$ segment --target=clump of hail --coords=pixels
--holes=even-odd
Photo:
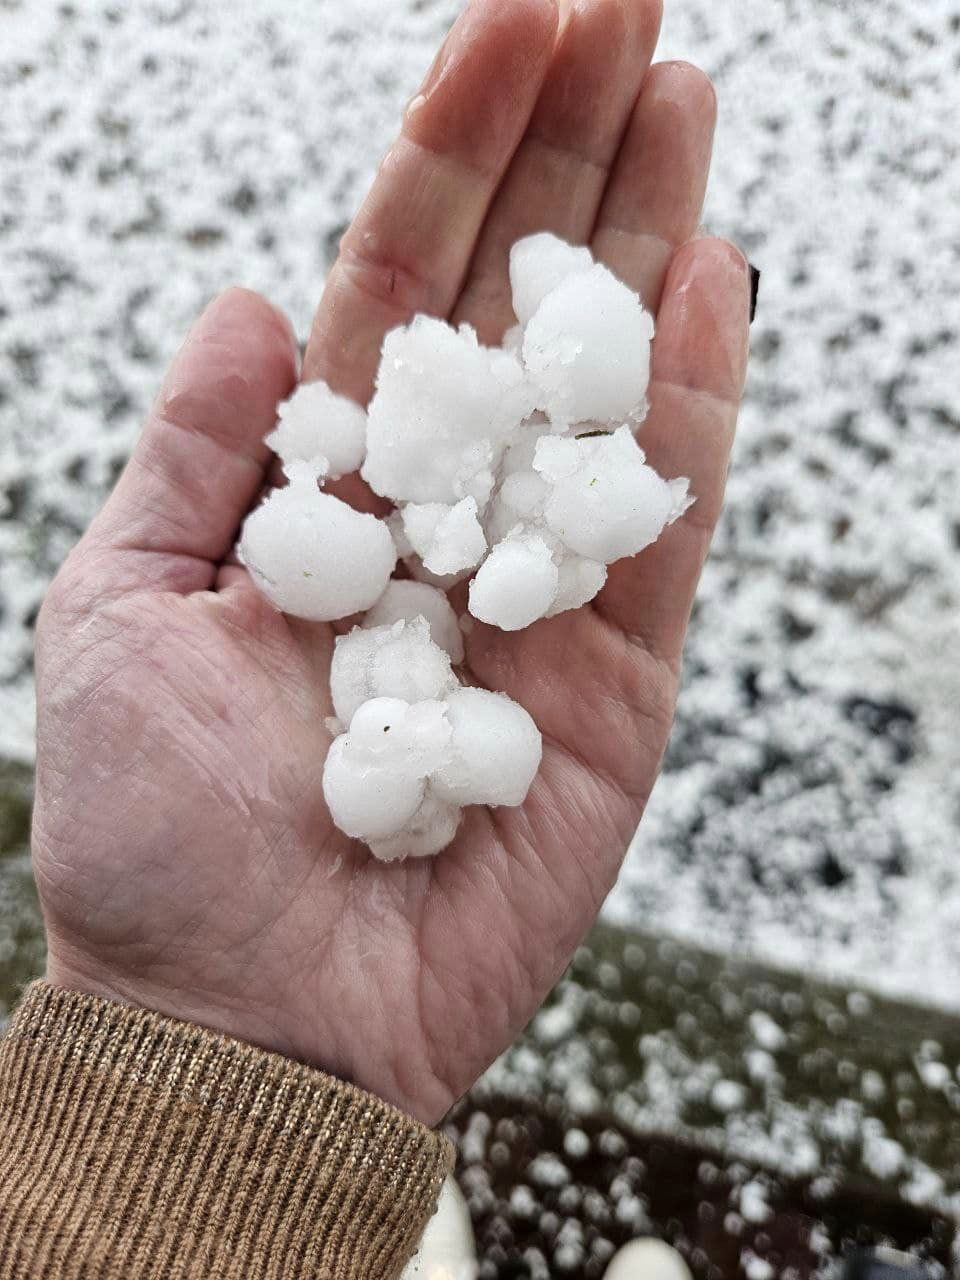
[[[330,674],[337,733],[323,771],[324,796],[336,825],[384,859],[435,854],[453,841],[464,805],[522,805],[540,763],[541,738],[529,714],[503,694],[463,685],[456,674],[471,619],[457,617],[444,592],[469,578],[467,610],[478,621],[511,632],[587,603],[602,589],[610,563],[638,554],[691,505],[687,479],[663,479],[647,463],[633,433],[646,414],[653,321],[636,294],[582,248],[543,232],[517,242],[510,256],[510,279],[517,322],[497,348],[482,346],[474,330],[422,315],[386,334],[374,394],[366,410],[319,382],[303,383],[279,409],[278,424],[266,441],[279,455],[289,484],[273,491],[245,521],[238,552],[257,586],[281,611],[318,622],[365,614],[359,626],[337,640]],[[355,471],[395,508],[386,520],[358,512],[322,486]],[[400,559],[410,578],[392,577]]]

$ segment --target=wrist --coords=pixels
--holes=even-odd
[[[45,980],[54,987],[158,1014],[182,1022],[192,1024],[335,1075],[325,1063],[308,1060],[274,1022],[240,1000],[227,998],[181,976],[172,975],[165,979],[139,972],[129,967],[106,963],[71,944],[56,940],[48,948]]]

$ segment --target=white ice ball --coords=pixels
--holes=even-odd
[[[428,571],[439,576],[455,574],[474,568],[481,560],[488,547],[478,516],[478,505],[475,497],[466,497],[453,506],[439,503],[408,504],[401,509],[405,539]]]
[[[431,789],[440,798],[459,805],[480,804],[516,806],[522,804],[540,764],[542,753],[542,737],[530,715],[506,695],[476,688],[462,687],[447,696],[447,712],[452,731],[450,759],[431,776]]]
[[[632,1241],[617,1252],[611,1260],[602,1280],[692,1280],[691,1273],[683,1259],[676,1251],[662,1241],[650,1238]]]
[[[523,362],[539,393],[538,407],[545,410],[555,425],[593,421],[614,423],[640,419],[645,412],[650,363],[650,344],[654,331],[653,319],[643,308],[638,295],[617,279],[608,269],[598,263],[588,271],[569,276],[546,295],[524,331]]]
[[[569,553],[562,558],[558,567],[559,578],[557,595],[547,615],[554,616],[559,613],[579,608],[595,598],[606,582],[607,568],[605,564]]]
[[[283,612],[315,621],[330,621],[370,608],[382,594],[396,564],[396,550],[386,524],[371,515],[357,512],[340,500],[317,489],[315,472],[307,463],[297,462],[289,465],[290,483],[284,488],[274,490],[245,520],[237,553],[262,592]]]
[[[548,613],[556,598],[559,580],[558,568],[544,539],[534,534],[511,537],[497,545],[481,566],[471,584],[469,594],[469,612],[480,620],[508,631],[520,630]]]
[[[366,748],[354,746],[349,733],[335,738],[328,752],[323,771],[323,794],[333,820],[339,829],[351,837],[368,841],[391,836],[411,820],[421,803],[425,789],[424,778],[407,763],[377,761]]]
[[[548,232],[541,232],[526,237],[516,242],[511,249],[509,269],[514,311],[521,325],[526,325],[535,313],[545,297],[568,277],[589,270],[595,262],[589,249],[583,246],[574,246]]]
[[[426,1227],[417,1252],[403,1271],[401,1280],[474,1280],[477,1273],[477,1257],[469,1209],[452,1174],[443,1183],[436,1211]]]
[[[351,747],[356,753],[365,752],[372,763],[402,768],[424,778],[445,763],[451,749],[452,730],[445,703],[435,699],[428,699],[412,704],[394,697],[376,697],[362,704],[353,715],[348,731]]]
[[[457,680],[451,669],[450,655],[432,641],[427,621],[418,617],[412,621],[399,621],[390,625],[366,629],[358,627],[337,639],[331,664],[330,687],[335,713],[342,723],[349,724],[356,710],[370,699],[382,697],[398,698],[410,703],[441,698],[457,687]]]
[[[658,538],[666,524],[677,518],[689,505],[686,480],[666,481],[648,465],[629,428],[624,426],[612,434],[581,439],[545,437],[538,443],[534,466],[553,489],[544,506],[544,518],[549,529],[570,549],[587,558],[608,564],[635,554]]]
[[[456,614],[443,591],[424,583],[403,579],[393,579],[388,584],[384,593],[363,619],[362,626],[366,628],[388,626],[400,620],[411,622],[420,616],[426,619],[433,642],[448,653],[452,662],[458,664],[463,661],[464,652],[463,641]]]
[[[346,397],[333,392],[326,382],[321,380],[300,384],[290,397],[278,406],[278,424],[265,441],[280,457],[285,464],[295,461],[311,461],[319,457],[326,459],[329,478],[333,479],[359,470],[365,456],[367,415],[362,407]]]
[[[420,807],[407,824],[395,834],[370,842],[371,852],[381,861],[395,861],[403,858],[433,856],[447,847],[455,837],[462,815],[460,805],[447,803],[434,793],[428,782],[426,793]]]
[[[493,485],[495,470],[507,438],[521,420],[533,410],[533,394],[517,356],[499,349],[480,346],[475,331],[466,325],[456,329],[435,318],[419,315],[410,324],[387,333],[377,378],[377,389],[368,410],[367,457],[361,473],[376,493],[401,501],[452,504],[469,495],[485,503]]]

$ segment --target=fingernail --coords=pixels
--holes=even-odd
[[[750,275],[750,299],[749,320],[752,325],[755,318],[756,313],[761,273],[760,269],[756,267],[752,264],[748,264]]]
[[[670,322],[675,326],[671,357],[675,364],[664,376],[697,387],[705,387],[734,401],[740,396],[745,375],[748,344],[747,324],[750,272],[746,259],[738,248],[725,240],[699,240],[684,253],[682,274],[674,277]]]

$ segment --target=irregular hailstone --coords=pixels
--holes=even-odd
[[[377,389],[368,410],[367,456],[361,473],[376,493],[402,502],[455,504],[469,495],[484,503],[491,492],[496,467],[510,434],[533,409],[533,394],[517,357],[502,350],[480,346],[475,331],[465,324],[457,330],[436,318],[419,315],[409,324],[387,333],[377,378]]]
[[[296,460],[287,465],[288,486],[274,490],[245,520],[237,554],[263,593],[283,612],[314,621],[330,621],[370,608],[382,594],[397,562],[396,548],[385,524],[371,515],[359,513],[335,497],[318,491],[316,465]]]
[[[418,809],[404,827],[393,835],[369,841],[370,850],[380,861],[393,861],[408,857],[426,857],[439,853],[453,841],[463,813],[458,805],[445,802],[433,793],[428,781],[424,797]]]
[[[423,582],[395,579],[389,582],[384,593],[364,618],[361,626],[366,629],[387,626],[400,620],[411,622],[421,617],[428,622],[431,640],[447,653],[453,663],[459,664],[464,658],[463,640],[456,615],[444,592]]]
[[[536,312],[545,297],[569,276],[588,271],[594,266],[594,259],[588,247],[570,245],[547,231],[525,237],[514,244],[510,254],[509,270],[514,312],[521,326],[526,325]],[[504,345],[509,345],[505,336]]]
[[[276,452],[285,464],[297,461],[312,462],[320,457],[326,460],[325,470],[331,480],[359,470],[365,456],[367,413],[355,402],[332,391],[327,383],[321,380],[300,384],[289,398],[278,406],[278,426],[265,439],[266,444]]]
[[[427,1225],[417,1251],[402,1273],[401,1280],[475,1280],[478,1268],[474,1236],[468,1207],[453,1176],[449,1175],[443,1184],[436,1211]]]
[[[607,577],[607,568],[605,564],[567,552],[563,555],[558,566],[558,587],[556,596],[546,615],[551,617],[563,612],[576,609],[594,599],[605,584]]]
[[[439,576],[455,574],[474,568],[483,557],[487,549],[486,539],[478,517],[478,506],[475,497],[467,497],[451,507],[442,503],[408,504],[402,508],[403,529],[407,542],[429,572]]]
[[[515,806],[522,804],[540,765],[542,754],[542,738],[534,722],[524,709],[505,695],[477,688],[461,687],[446,697],[447,714],[452,730],[449,757],[430,778],[431,791],[442,800],[460,805],[479,804]]]
[[[335,714],[344,725],[349,724],[357,710],[370,699],[387,697],[400,699],[410,703],[441,698],[459,686],[451,667],[450,655],[431,640],[430,628],[424,617],[419,616],[411,621],[400,620],[392,624],[365,629],[358,627],[337,639],[331,664],[330,687]]]
[[[645,463],[645,456],[626,425],[609,435],[580,438],[543,437],[537,444],[533,467],[551,488],[543,508],[543,518],[548,528],[569,549],[588,559],[607,564],[634,555],[657,539],[665,526],[678,518],[691,505],[686,478],[666,481]]]
[[[638,296],[602,265],[597,263],[587,272],[580,271],[567,277],[545,296],[524,330],[523,363],[537,391],[537,407],[545,411],[554,426],[588,422],[617,423],[640,420],[646,412],[646,392],[649,380],[650,344],[654,331],[653,319],[643,308]]]
[[[470,585],[469,596],[469,611],[475,618],[508,631],[523,629],[548,613],[556,600],[559,584],[559,572],[550,548],[544,538],[535,533],[528,534],[521,533],[501,541],[484,561]]]
[[[360,706],[351,719],[349,731],[333,740],[323,772],[323,794],[337,827],[351,837],[372,841],[392,837],[414,819],[424,799],[427,777],[446,759],[452,732],[444,704],[430,699],[414,704],[392,697],[374,697]]]

